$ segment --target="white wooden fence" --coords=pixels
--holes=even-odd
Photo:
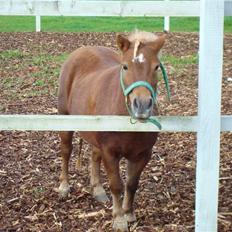
[[[199,90],[198,115],[193,117],[159,117],[163,127],[162,131],[190,131],[197,132],[196,202],[195,232],[212,232],[217,231],[217,219],[219,176],[220,138],[220,132],[225,131],[232,131],[232,116],[221,116],[220,112],[221,104],[221,91],[223,52],[223,31],[224,13],[231,14],[231,1],[227,1],[227,8],[224,12],[224,1],[220,0],[201,0],[200,2],[192,1],[119,1],[79,1],[75,0],[59,1],[50,0],[30,1],[16,0],[6,1],[0,0],[0,15],[81,15],[114,16],[118,15],[129,16],[200,16],[200,42],[199,65]],[[133,125],[129,123],[129,118],[121,116],[83,116],[27,115],[0,115],[0,130],[68,130],[91,131],[159,131],[153,125],[140,123]]]

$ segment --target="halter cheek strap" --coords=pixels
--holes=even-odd
[[[156,99],[156,92],[155,92],[153,87],[148,82],[144,81],[138,81],[133,83],[127,87],[125,87],[124,81],[123,68],[122,66],[120,73],[120,82],[123,93],[125,97],[125,103],[128,111],[132,119],[134,117],[128,103],[127,98],[128,96],[135,88],[140,87],[142,86],[146,88],[150,91],[152,98],[155,103]],[[165,88],[166,86],[168,100],[170,100],[170,89],[167,75],[164,67],[161,62],[160,65],[160,66],[165,84]],[[145,121],[146,122],[150,122],[157,126],[161,131],[161,129],[162,127],[158,120],[157,120],[154,118],[150,118]]]
[[[165,69],[162,63],[160,61],[160,66],[163,77],[164,80],[167,93],[168,100],[170,101],[171,96],[170,91],[170,89],[168,77]]]

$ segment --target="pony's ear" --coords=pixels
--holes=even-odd
[[[160,53],[159,52],[163,46],[165,42],[166,38],[166,34],[165,34],[158,36],[158,37],[155,41],[149,42],[146,44],[151,47],[155,50],[156,53]]]
[[[116,38],[116,41],[117,45],[122,52],[125,52],[129,49],[130,45],[130,41],[124,36],[120,34],[118,34]]]

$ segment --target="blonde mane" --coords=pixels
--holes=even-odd
[[[156,40],[158,36],[153,33],[144,31],[140,31],[136,30],[128,36],[128,40],[133,43],[133,42],[138,41],[143,43],[155,41]]]
[[[128,36],[128,40],[132,43],[134,43],[134,50],[133,57],[133,61],[134,63],[137,59],[140,62],[138,58],[137,57],[137,53],[140,43],[144,43],[151,42],[155,41],[157,39],[157,35],[154,35],[156,34],[150,32],[142,31],[135,30],[133,33]]]

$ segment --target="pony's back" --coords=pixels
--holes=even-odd
[[[120,61],[119,57],[117,53],[105,47],[83,47],[85,48],[80,48],[76,50],[72,53],[64,64],[62,68],[59,81],[58,100],[58,110],[60,114],[69,114],[68,106],[69,104],[69,99],[72,89],[74,82],[80,83],[86,78],[90,76],[94,76],[93,73],[101,73],[101,70],[106,70],[119,65]]]

